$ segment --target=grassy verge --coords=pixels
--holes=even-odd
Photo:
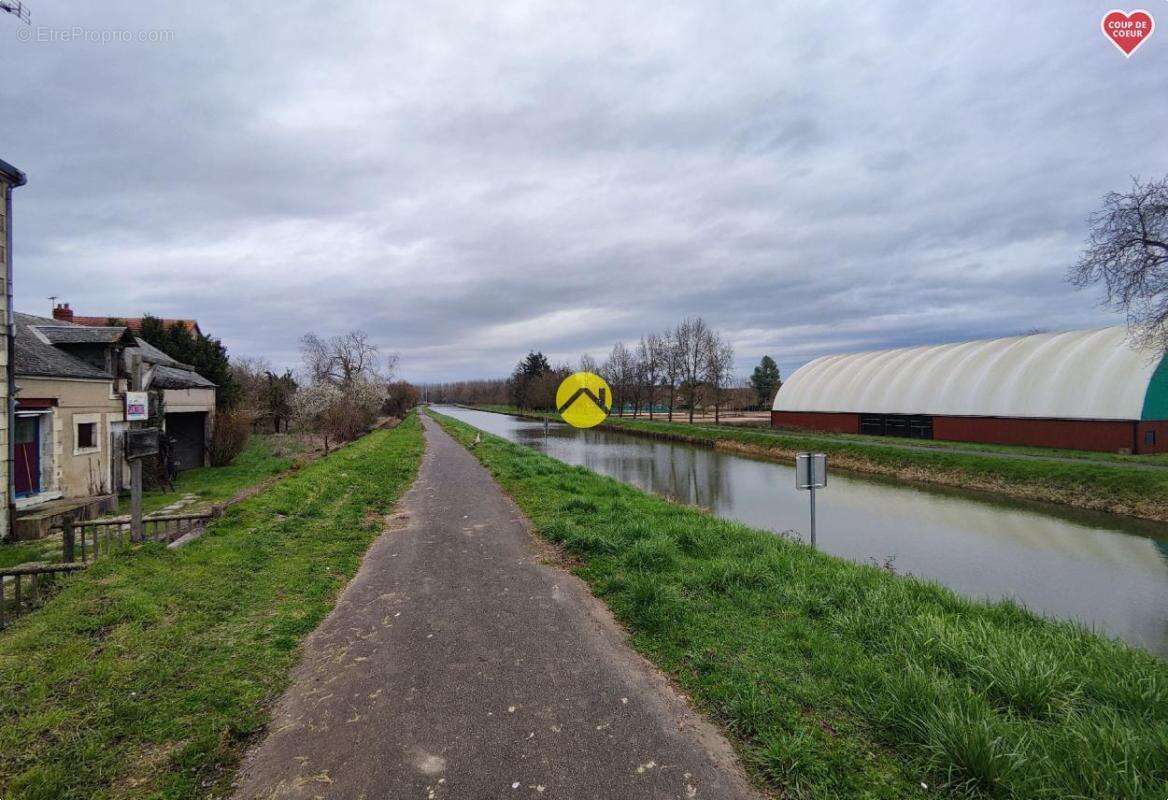
[[[31,562],[61,560],[60,544],[57,538],[32,542],[0,543],[0,569],[12,567]]]
[[[305,444],[295,436],[285,435],[254,435],[232,464],[225,467],[208,467],[192,469],[179,474],[173,491],[153,490],[143,494],[143,509],[146,514],[156,512],[188,495],[194,495],[195,499],[176,513],[193,512],[230,499],[243,490],[255,487],[289,469],[306,450]],[[0,543],[0,569],[32,562],[56,562],[62,559],[60,535],[54,535],[39,541]],[[121,513],[129,513],[128,501],[122,502]]]
[[[752,774],[786,798],[977,796],[1012,798],[1133,798],[1163,800],[1168,794],[1168,663],[1073,625],[1040,619],[1008,603],[988,604],[966,601],[940,586],[836,559],[769,534],[705,515],[486,434],[474,452],[515,499],[544,537],[563,546],[575,569],[630,629],[633,643],[673,677],[698,705],[722,724],[737,743]],[[441,416],[442,425],[465,444],[474,439],[475,428]]]
[[[266,722],[267,704],[283,689],[299,643],[323,618],[382,526],[383,515],[415,475],[423,447],[420,426],[414,415],[393,431],[377,431],[229,509],[201,539],[175,552],[153,544],[129,555],[105,559],[71,580],[43,608],[23,618],[0,637],[0,796],[28,798],[194,798],[223,789],[250,736]]]
[[[1078,451],[1053,451],[1050,457],[1015,458],[1004,448],[982,452],[964,452],[965,444],[935,442],[929,447],[906,446],[866,437],[803,434],[767,429],[744,429],[611,417],[602,427],[624,433],[690,442],[782,461],[791,461],[797,452],[811,450],[828,453],[835,467],[915,481],[995,493],[1012,497],[1038,500],[1168,522],[1168,468],[1141,468],[1122,461],[1090,461],[1085,457],[1095,455]],[[511,413],[516,411],[508,407],[490,406],[481,409]],[[1081,458],[1064,458],[1065,453],[1078,453]],[[1038,452],[1029,447],[1023,455],[1033,456]]]
[[[240,491],[255,485],[290,468],[294,464],[296,457],[304,452],[305,445],[295,437],[286,435],[253,435],[245,448],[230,465],[223,467],[204,467],[181,472],[176,480],[174,493],[157,490],[145,493],[143,499],[143,511],[150,513],[170,504],[188,494],[195,494],[199,499],[192,507],[227,501]]]

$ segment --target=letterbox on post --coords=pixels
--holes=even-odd
[[[796,454],[796,485],[798,490],[806,490],[810,492],[810,538],[812,547],[816,547],[816,524],[815,493],[817,489],[827,487],[827,459],[826,454],[804,452]]]
[[[159,454],[159,440],[160,430],[156,428],[143,428],[141,429],[132,429],[124,431],[124,450],[126,460],[131,462]]]

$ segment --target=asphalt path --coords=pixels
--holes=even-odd
[[[474,457],[425,416],[426,449],[419,476],[328,617],[306,641],[302,658],[264,736],[246,757],[236,784],[236,798],[470,799],[519,798],[568,798],[616,800],[671,798],[733,800],[758,797],[745,780],[732,749],[715,728],[696,715],[662,675],[630,648],[620,628],[579,579],[555,565],[535,538],[526,519]]]

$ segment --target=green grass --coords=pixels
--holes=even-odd
[[[1015,497],[1043,500],[1168,522],[1168,468],[1140,468],[1121,460],[1107,461],[1108,455],[1075,451],[1047,451],[1049,458],[1011,458],[1006,448],[987,449],[983,452],[962,452],[971,446],[958,442],[933,442],[927,447],[899,444],[885,438],[836,435],[816,435],[779,430],[705,426],[612,417],[606,423],[610,428],[635,434],[677,439],[701,444],[740,445],[757,454],[786,460],[796,451],[815,450],[834,458],[837,466],[923,482],[994,492]],[[486,406],[482,409],[514,413],[514,409],[503,406]],[[1045,451],[1028,448],[1025,456]],[[1080,458],[1063,458],[1066,453],[1076,453]],[[1090,460],[1086,457],[1101,457],[1105,460]]]
[[[0,569],[12,567],[31,562],[60,560],[60,546],[56,539],[34,542],[0,543]]]
[[[102,561],[67,582],[43,608],[20,619],[0,640],[0,796],[26,798],[196,798],[223,791],[249,739],[266,723],[268,703],[284,688],[300,642],[327,613],[382,525],[382,518],[415,475],[424,445],[416,415],[392,431],[377,431],[233,507],[198,540],[174,552],[156,544]]]
[[[885,798],[960,796],[1039,799],[1132,798],[1162,800],[1168,796],[1168,663],[1070,624],[1040,619],[1009,603],[970,602],[937,585],[837,559],[787,540],[662,500],[602,476],[486,434],[474,451],[546,538],[560,545],[578,573],[630,629],[633,644],[670,674],[693,701],[729,731],[754,778],[789,798]],[[442,416],[440,422],[465,444],[474,439],[475,428]]]
[[[143,509],[147,514],[175,502],[187,493],[199,496],[199,505],[224,502],[240,491],[288,469],[293,465],[295,456],[304,451],[303,444],[296,438],[286,435],[253,435],[245,448],[230,465],[223,467],[205,467],[188,470],[179,474],[175,482],[175,492],[156,490],[143,494]],[[124,501],[122,511],[128,511],[128,501]]]

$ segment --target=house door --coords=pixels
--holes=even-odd
[[[23,417],[17,416],[15,422],[14,475],[15,493],[18,498],[40,493],[40,454],[39,417]]]
[[[124,444],[125,431],[129,428],[129,422],[110,422],[111,456],[111,492],[118,495],[126,488],[125,475]]]

